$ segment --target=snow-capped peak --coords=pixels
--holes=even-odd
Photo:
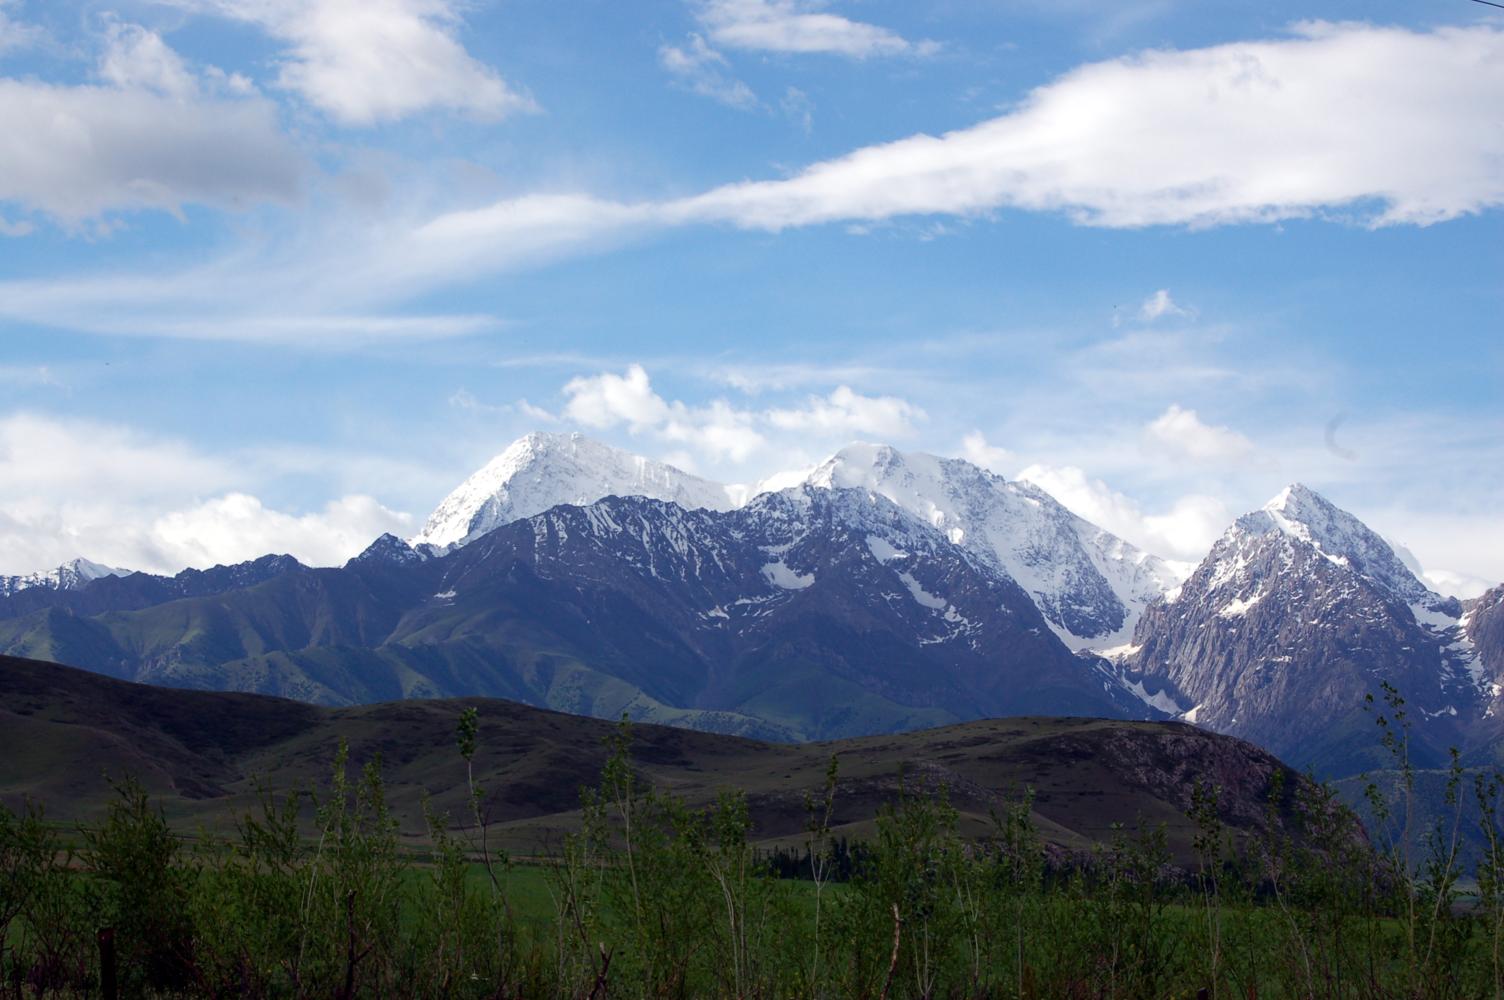
[[[1073,649],[1113,646],[1127,641],[1144,607],[1180,579],[1166,563],[1079,517],[1032,484],[1008,481],[969,462],[922,453],[905,453],[886,445],[856,443],[842,449],[811,473],[806,482],[818,487],[864,489],[886,497],[989,565],[1010,575],[1031,597],[1059,636]]]
[[[1126,643],[1144,607],[1180,581],[1183,573],[1070,512],[1044,491],[1028,483],[1012,482],[963,460],[901,451],[883,444],[854,443],[797,478],[799,487],[835,491],[854,489],[881,496],[965,550],[982,565],[1011,577],[1029,594],[1058,635],[1073,649]],[[662,463],[630,454],[576,434],[531,434],[517,441],[462,484],[440,504],[411,544],[422,553],[424,545],[440,550],[460,546],[504,524],[537,514],[560,504],[587,505],[608,496],[643,496],[688,507],[727,511],[796,485],[796,476],[784,475],[753,486],[722,486]]]
[[[128,576],[132,571],[110,567],[82,558],[77,558],[52,569],[18,576],[0,576],[0,596],[6,596],[35,587],[57,590],[77,589],[94,580],[109,576]]]
[[[1232,530],[1258,535],[1274,531],[1312,546],[1330,561],[1348,567],[1407,602],[1431,607],[1450,603],[1427,588],[1386,540],[1353,515],[1339,508],[1315,491],[1298,482],[1285,488],[1260,510],[1240,518]]]
[[[693,475],[669,465],[625,452],[577,434],[534,433],[519,439],[465,481],[438,505],[412,543],[414,547],[429,545],[441,548],[464,544],[504,524],[540,513],[559,504],[586,505],[607,496],[645,496],[693,508],[732,509],[737,498],[725,487]]]

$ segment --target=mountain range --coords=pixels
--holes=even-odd
[[[639,719],[785,741],[851,737],[1003,715],[1042,714],[1138,719],[1176,718],[1255,741],[1293,762],[1339,775],[1375,764],[1376,733],[1364,701],[1388,681],[1405,695],[1418,762],[1439,760],[1449,745],[1484,753],[1499,742],[1499,681],[1504,672],[1504,586],[1466,604],[1430,592],[1383,537],[1299,484],[1236,521],[1189,576],[1072,513],[1042,490],[961,461],[853,444],[782,490],[727,487],[572,434],[523,437],[449,495],[411,541],[384,536],[342,568],[310,569],[283,555],[174,576],[106,576],[0,591],[0,652],[50,659],[126,679],[174,686],[274,693],[326,705],[471,695],[503,697],[578,714]]]

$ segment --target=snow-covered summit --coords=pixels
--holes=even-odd
[[[1235,541],[1239,535],[1255,538],[1273,533],[1310,545],[1331,562],[1347,567],[1407,603],[1432,611],[1447,613],[1454,619],[1460,614],[1460,605],[1431,591],[1386,540],[1353,515],[1339,508],[1315,491],[1298,482],[1285,488],[1260,509],[1238,519],[1223,539]]]
[[[885,445],[857,443],[843,449],[808,475],[808,484],[829,488],[860,488],[880,494],[937,529],[991,567],[1004,571],[1028,592],[1056,632],[1073,649],[1110,647],[1128,641],[1145,606],[1180,581],[1170,565],[1070,512],[1046,492],[1029,483],[1009,481],[969,462],[922,453],[906,453]]]
[[[1112,647],[1127,642],[1144,607],[1181,579],[1172,566],[1077,516],[1033,484],[1010,481],[963,460],[902,451],[882,444],[853,443],[804,475],[775,477],[755,487],[724,486],[574,434],[534,434],[521,438],[464,483],[440,504],[411,545],[420,552],[461,546],[507,523],[533,516],[561,504],[587,505],[608,496],[642,496],[692,509],[732,510],[781,493],[789,505],[800,490],[855,490],[882,497],[935,531],[988,569],[1009,576],[1026,591],[1060,638],[1073,649]]]
[[[728,510],[736,505],[732,493],[725,487],[668,465],[622,451],[578,434],[531,433],[518,440],[465,481],[438,505],[412,543],[414,547],[430,545],[440,548],[464,544],[504,524],[534,515],[560,504],[586,505],[608,496],[642,496],[677,503],[684,507]]]
[[[70,590],[79,588],[94,580],[109,576],[128,576],[132,571],[109,567],[80,557],[52,569],[24,575],[0,576],[0,597],[9,596],[20,591],[37,587],[55,590]]]

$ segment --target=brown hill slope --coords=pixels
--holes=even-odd
[[[579,787],[597,780],[612,724],[496,700],[405,701],[335,710],[261,696],[152,688],[39,661],[0,657],[0,801],[42,800],[55,821],[86,822],[98,815],[111,793],[106,775],[135,774],[162,802],[169,817],[184,828],[226,829],[255,802],[258,782],[276,791],[323,787],[340,741],[348,742],[356,766],[378,753],[405,837],[422,842],[422,800],[457,817],[465,811],[464,768],[453,737],[461,709],[476,706],[481,722],[477,770],[504,841],[518,851],[542,850],[575,824]],[[1274,774],[1285,775],[1284,818],[1299,778],[1272,756],[1250,744],[1180,724],[1044,718],[977,721],[921,732],[798,745],[775,744],[660,726],[635,726],[633,756],[641,777],[694,803],[708,802],[723,788],[745,790],[760,840],[797,840],[804,822],[804,793],[819,791],[829,756],[841,759],[835,818],[838,834],[865,836],[880,804],[893,798],[901,786],[948,789],[966,830],[985,833],[989,814],[1028,786],[1035,790],[1035,819],[1049,841],[1079,848],[1109,836],[1111,824],[1166,823],[1176,853],[1185,856],[1193,830],[1185,815],[1196,780],[1222,787],[1225,822],[1250,833],[1262,825]]]

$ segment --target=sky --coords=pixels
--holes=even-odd
[[[1041,485],[1083,516],[1168,559],[1196,561],[1235,517],[1301,480],[1406,546],[1438,589],[1468,597],[1504,579],[1504,11],[1464,0],[1239,4],[1154,0],[245,0],[0,0],[0,573],[28,573],[76,557],[161,573],[287,551],[312,564],[338,564],[385,530],[409,536],[455,484],[524,432],[573,429],[728,483],[813,464],[852,439],[957,456]]]

